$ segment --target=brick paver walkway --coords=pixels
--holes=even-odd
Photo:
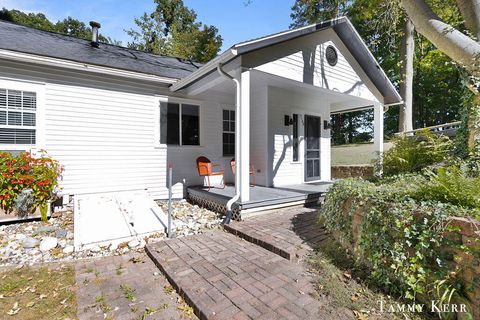
[[[127,255],[103,258],[77,263],[75,267],[76,271],[77,293],[77,315],[80,320],[101,319],[130,320],[145,319],[197,319],[192,309],[185,304],[151,260],[145,253],[139,254],[127,254]]]
[[[302,264],[291,262],[263,248],[223,231],[215,231],[210,233],[169,240],[147,246],[147,252],[191,306],[194,306],[196,314],[202,319],[338,319],[338,315],[333,315],[320,310],[322,303],[314,297],[315,293],[312,285],[313,277],[304,271]]]
[[[294,261],[302,259],[313,249],[321,244],[321,242],[329,236],[324,229],[319,226],[318,221],[318,208],[292,208],[286,209],[270,214],[261,215],[247,219],[241,222],[233,222],[225,227],[226,230],[248,241],[258,245],[287,259]]]

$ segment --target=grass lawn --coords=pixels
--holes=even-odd
[[[374,157],[374,148],[373,143],[364,143],[360,144],[348,144],[344,145],[332,146],[331,157],[332,165],[348,165],[367,164],[371,164]],[[388,150],[392,145],[391,143],[384,143],[384,150]]]
[[[427,319],[431,319],[429,315],[406,312],[389,312],[388,308],[397,304],[408,304],[409,302],[392,298],[378,288],[371,287],[366,279],[368,278],[368,271],[357,268],[353,260],[347,253],[338,243],[331,239],[327,239],[322,243],[321,248],[317,248],[309,258],[307,262],[309,266],[309,271],[314,273],[316,277],[315,289],[320,299],[324,299],[329,308],[334,310],[345,309],[352,310],[357,319],[367,320],[378,319],[410,319],[414,320]],[[384,307],[383,312],[381,312],[381,300]]]
[[[47,319],[51,320],[68,318],[72,319],[76,319],[76,298],[73,289],[75,282],[75,273],[73,267],[69,266],[53,266],[49,267],[32,268],[26,267],[0,271],[0,319],[11,319],[34,320]]]

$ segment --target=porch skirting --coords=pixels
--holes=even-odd
[[[326,192],[331,184],[331,182],[318,182],[316,183],[310,183],[272,188],[258,186],[250,187],[250,194],[251,196],[249,201],[237,201],[232,207],[233,219],[237,221],[260,212],[269,211],[287,207],[302,205],[316,205],[322,203]],[[235,188],[232,186],[228,186],[224,189],[213,188],[209,190],[200,186],[187,188],[188,198],[193,202],[201,206],[221,214],[226,214],[226,205],[229,199],[233,197]]]

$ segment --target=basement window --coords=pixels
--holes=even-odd
[[[4,89],[0,88],[0,145],[34,145],[36,142],[36,118],[37,100],[36,93],[27,91]]]
[[[199,105],[165,102],[161,102],[160,107],[160,143],[170,145],[200,145]]]

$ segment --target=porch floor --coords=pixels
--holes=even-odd
[[[250,186],[250,200],[245,202],[237,201],[234,206],[240,211],[258,211],[272,209],[302,203],[318,202],[328,190],[332,182],[316,182],[312,183],[307,183],[276,187]],[[233,197],[235,193],[235,187],[232,185],[228,185],[223,189],[212,187],[209,191],[207,187],[197,186],[187,188],[188,197],[217,203],[218,205],[225,206],[229,199]]]

